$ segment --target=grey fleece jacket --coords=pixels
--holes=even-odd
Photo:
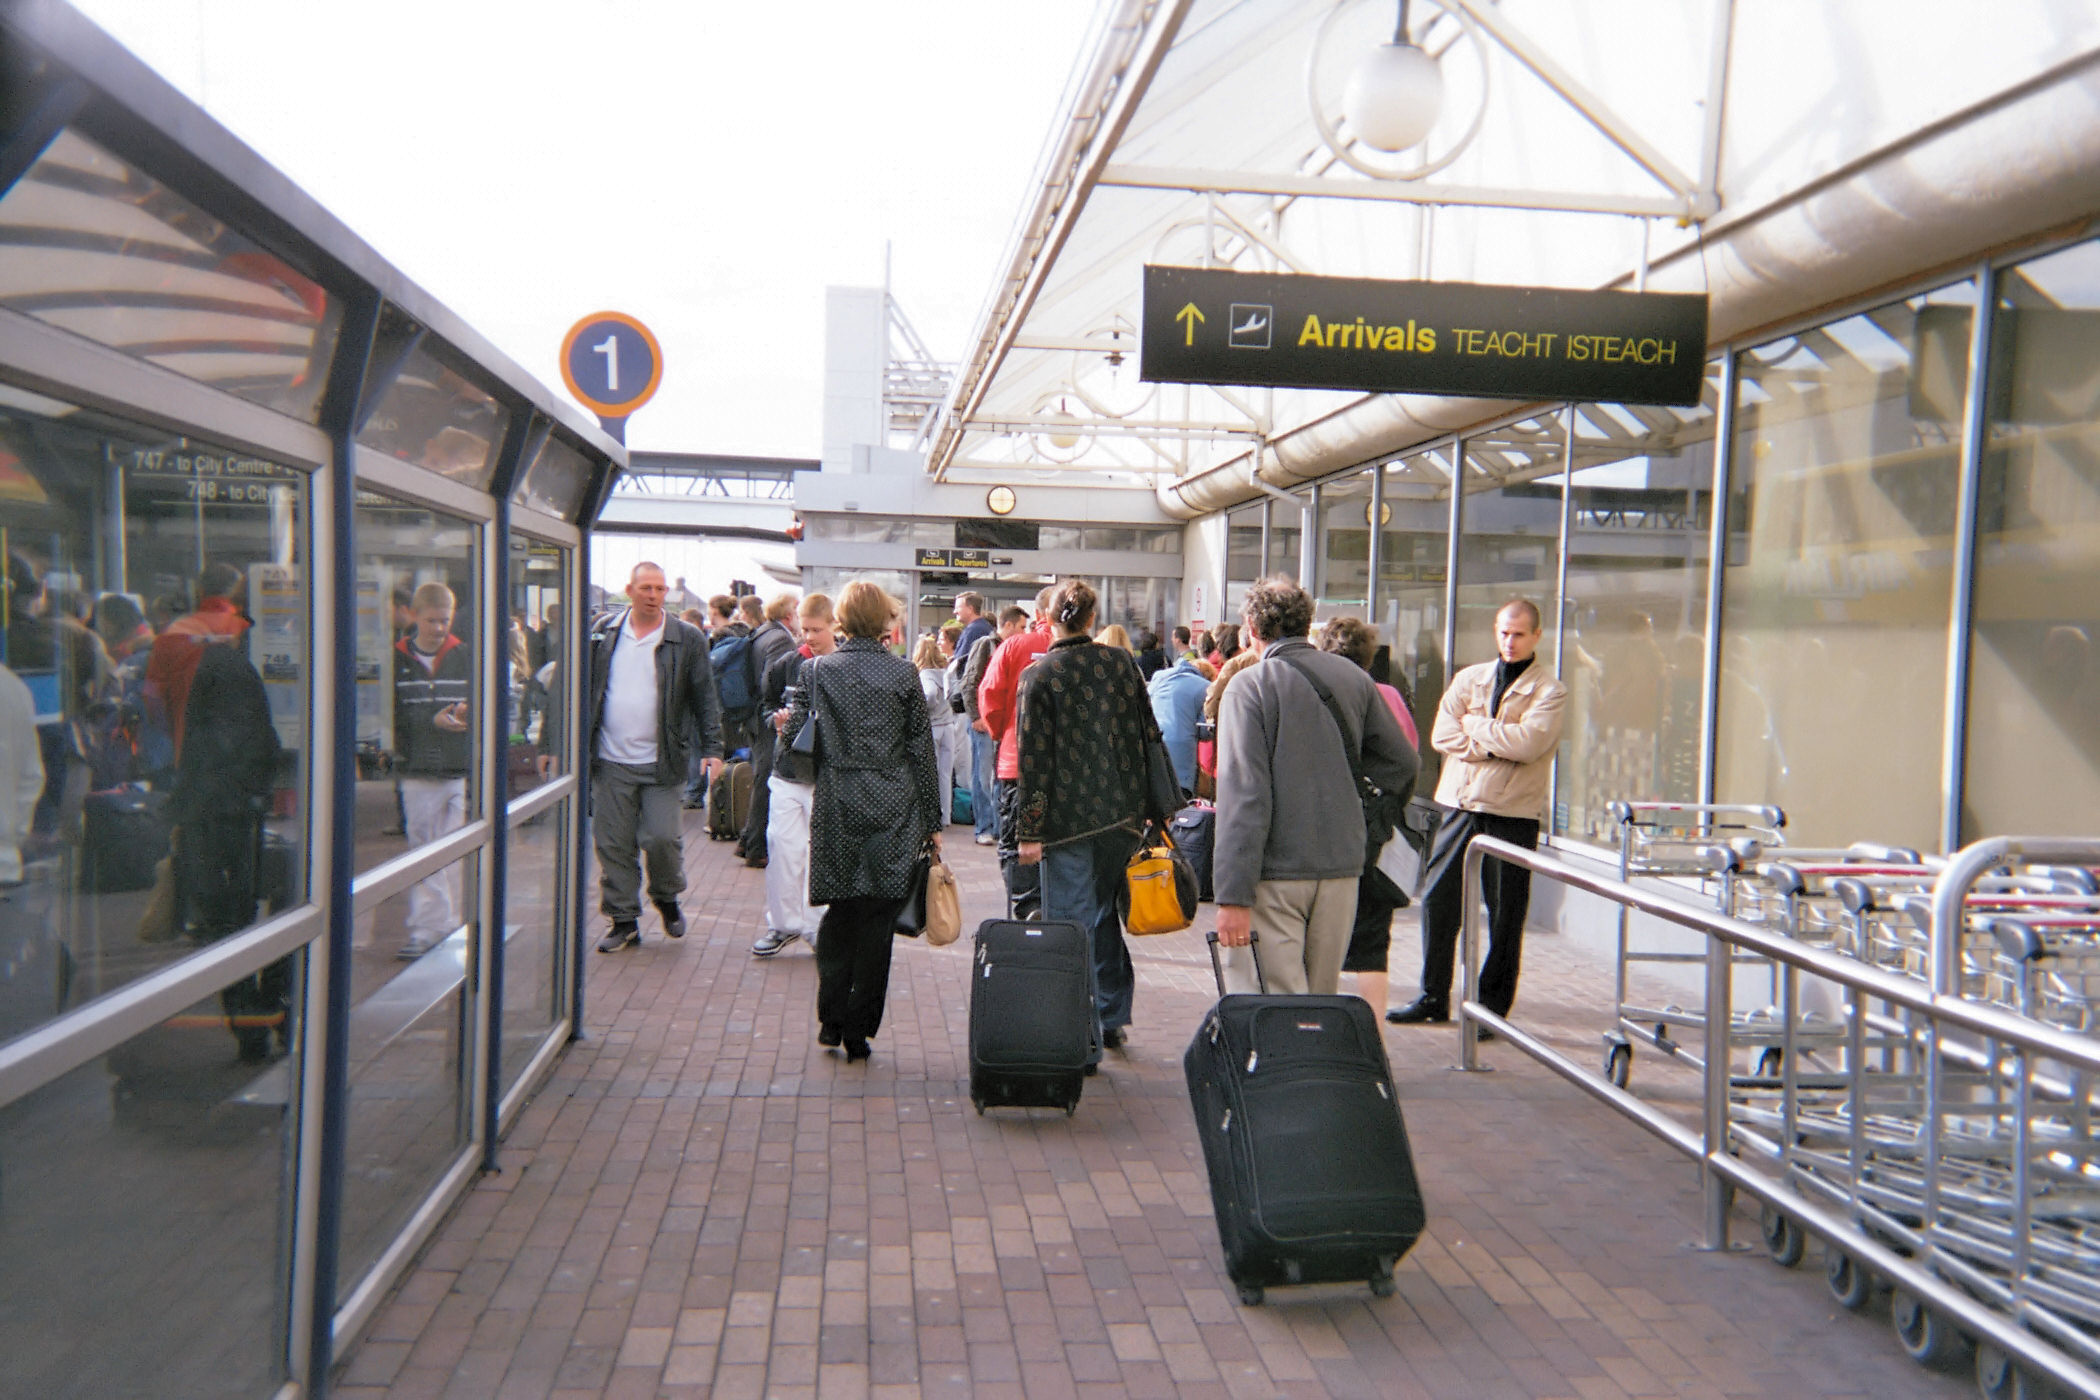
[[[1364,774],[1389,793],[1411,789],[1419,758],[1367,673],[1345,657],[1317,651],[1302,636],[1271,643],[1261,661],[1237,675],[1225,691],[1218,719],[1218,811],[1213,862],[1217,905],[1251,906],[1260,881],[1355,878],[1363,871],[1366,837],[1361,805],[1350,775],[1347,752],[1325,705],[1296,666],[1313,670],[1334,694],[1352,744],[1360,744]]]

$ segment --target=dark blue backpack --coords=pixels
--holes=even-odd
[[[740,717],[755,710],[758,699],[758,685],[755,671],[756,659],[751,636],[731,633],[720,638],[710,648],[710,659],[718,695],[723,712],[731,717]]]

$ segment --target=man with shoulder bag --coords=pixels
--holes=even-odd
[[[1379,826],[1387,837],[1414,781],[1418,758],[1369,676],[1351,660],[1310,646],[1313,601],[1293,580],[1274,576],[1251,586],[1244,609],[1245,636],[1260,656],[1223,694],[1220,716],[1214,883],[1226,989],[1235,992],[1257,991],[1255,958],[1269,993],[1335,994],[1354,919],[1358,882],[1375,858]]]

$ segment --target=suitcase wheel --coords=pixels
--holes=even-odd
[[[1063,1108],[1068,1118],[1073,1117],[1079,1102],[1076,1098],[1067,1102]]]
[[[1265,1296],[1265,1291],[1262,1286],[1251,1284],[1241,1284],[1238,1289],[1239,1298],[1242,1305],[1250,1307],[1262,1306]]]
[[[1396,1281],[1390,1272],[1385,1272],[1372,1277],[1369,1282],[1370,1291],[1375,1297],[1384,1298],[1393,1296],[1396,1290]]]
[[[978,1116],[982,1117],[986,1111],[986,1106],[982,1099],[973,1098],[972,1102],[976,1110]]]

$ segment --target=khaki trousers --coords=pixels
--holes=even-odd
[[[1262,979],[1269,994],[1335,994],[1354,922],[1358,877],[1350,876],[1321,880],[1277,880],[1258,883],[1251,915]],[[1226,990],[1231,993],[1253,993],[1259,989],[1249,948],[1222,949]]]

